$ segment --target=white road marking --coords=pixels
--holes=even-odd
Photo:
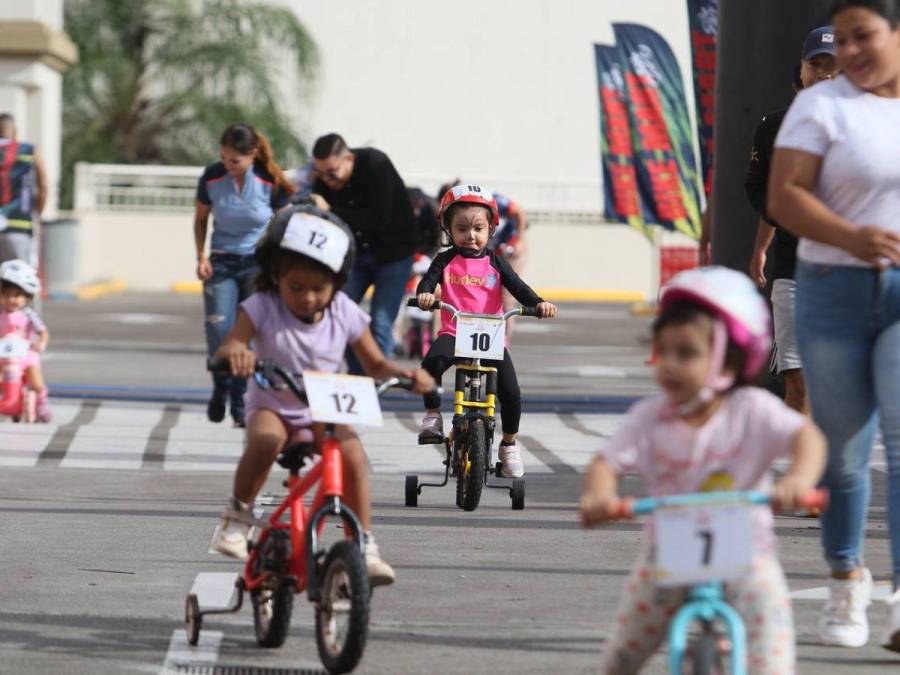
[[[72,439],[65,456],[60,464],[60,468],[141,469],[144,450],[151,432],[162,417],[162,408],[128,408],[108,406],[101,406],[91,424],[80,427]]]
[[[790,593],[791,600],[826,600],[828,597],[828,586],[824,587],[817,587],[806,589],[797,590]],[[878,581],[873,585],[872,600],[885,600],[892,595],[892,587],[890,582],[886,581]]]
[[[195,648],[188,644],[184,628],[178,628],[173,633],[168,650],[159,675],[179,675],[177,667],[182,666],[181,673],[185,672],[184,666],[207,666],[214,665],[218,659],[219,650],[224,635],[222,631],[201,631],[198,644]]]
[[[628,378],[629,374],[625,369],[616,367],[596,365],[589,365],[587,366],[573,366],[546,368],[540,370],[541,373],[556,374],[576,375],[580,377],[600,377],[624,379]]]
[[[107,314],[95,314],[94,318],[105,322],[116,323],[120,323],[128,325],[148,325],[169,323],[168,324],[184,323],[187,319],[177,315],[154,313],[111,313]]]

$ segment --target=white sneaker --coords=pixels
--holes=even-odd
[[[524,465],[521,458],[521,454],[517,444],[509,445],[501,445],[499,449],[499,458],[502,464],[501,470],[503,477],[518,478],[524,476]]]
[[[870,603],[873,584],[871,573],[867,568],[862,568],[863,577],[859,579],[837,580],[839,579],[829,579],[829,598],[826,602],[819,620],[818,632],[820,640],[827,645],[849,647],[860,647],[868,643],[869,631],[866,609]]]
[[[886,649],[900,653],[900,590],[896,590],[886,601],[888,608],[888,623],[881,640],[881,645]]]
[[[252,526],[240,520],[242,515],[247,514],[253,518],[252,509],[248,506],[243,504],[234,498],[225,511],[222,522],[215,530],[209,548],[219,553],[240,560],[245,560],[249,557],[247,543],[251,532]]]
[[[395,579],[395,574],[393,568],[381,558],[374,536],[370,533],[366,533],[365,538],[365,560],[371,588],[372,587],[392,584]]]

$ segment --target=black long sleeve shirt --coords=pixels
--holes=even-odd
[[[403,258],[412,254],[417,244],[417,234],[413,211],[402,179],[385,153],[373,148],[356,148],[351,150],[355,157],[353,169],[349,181],[339,190],[333,191],[318,177],[312,189],[328,202],[333,212],[346,222],[354,233],[358,248],[362,250],[371,250],[379,263],[389,263]]]
[[[769,218],[766,211],[767,189],[771,161],[776,137],[787,111],[787,108],[765,115],[755,131],[751,156],[745,183],[745,191],[754,210],[769,224],[776,228],[772,246],[773,260],[773,279],[793,279],[796,265],[796,250],[798,243],[798,238]]]

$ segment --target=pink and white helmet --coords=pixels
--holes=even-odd
[[[723,324],[729,338],[747,355],[743,375],[751,379],[760,371],[770,352],[772,337],[770,312],[763,298],[746,275],[722,266],[711,266],[689,270],[678,274],[662,289],[659,303],[661,312],[676,301],[685,301],[698,304],[712,312]],[[721,351],[723,360],[725,345],[714,346],[714,352]]]

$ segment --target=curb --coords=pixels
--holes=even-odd
[[[115,279],[96,282],[73,288],[56,290],[50,291],[47,296],[50,300],[80,300],[85,301],[125,292],[127,289],[127,285],[124,281]]]
[[[202,282],[198,280],[194,280],[190,281],[180,281],[176,282],[170,287],[172,292],[179,294],[201,294],[203,286]]]
[[[646,317],[654,317],[657,313],[657,309],[656,303],[642,302],[638,302],[631,305],[630,309],[631,315]]]
[[[551,302],[588,302],[611,303],[640,303],[646,301],[646,294],[638,291],[597,289],[557,288],[540,288],[535,291],[542,297]],[[202,281],[180,281],[171,285],[170,289],[173,293],[182,294],[200,294],[202,290]]]

